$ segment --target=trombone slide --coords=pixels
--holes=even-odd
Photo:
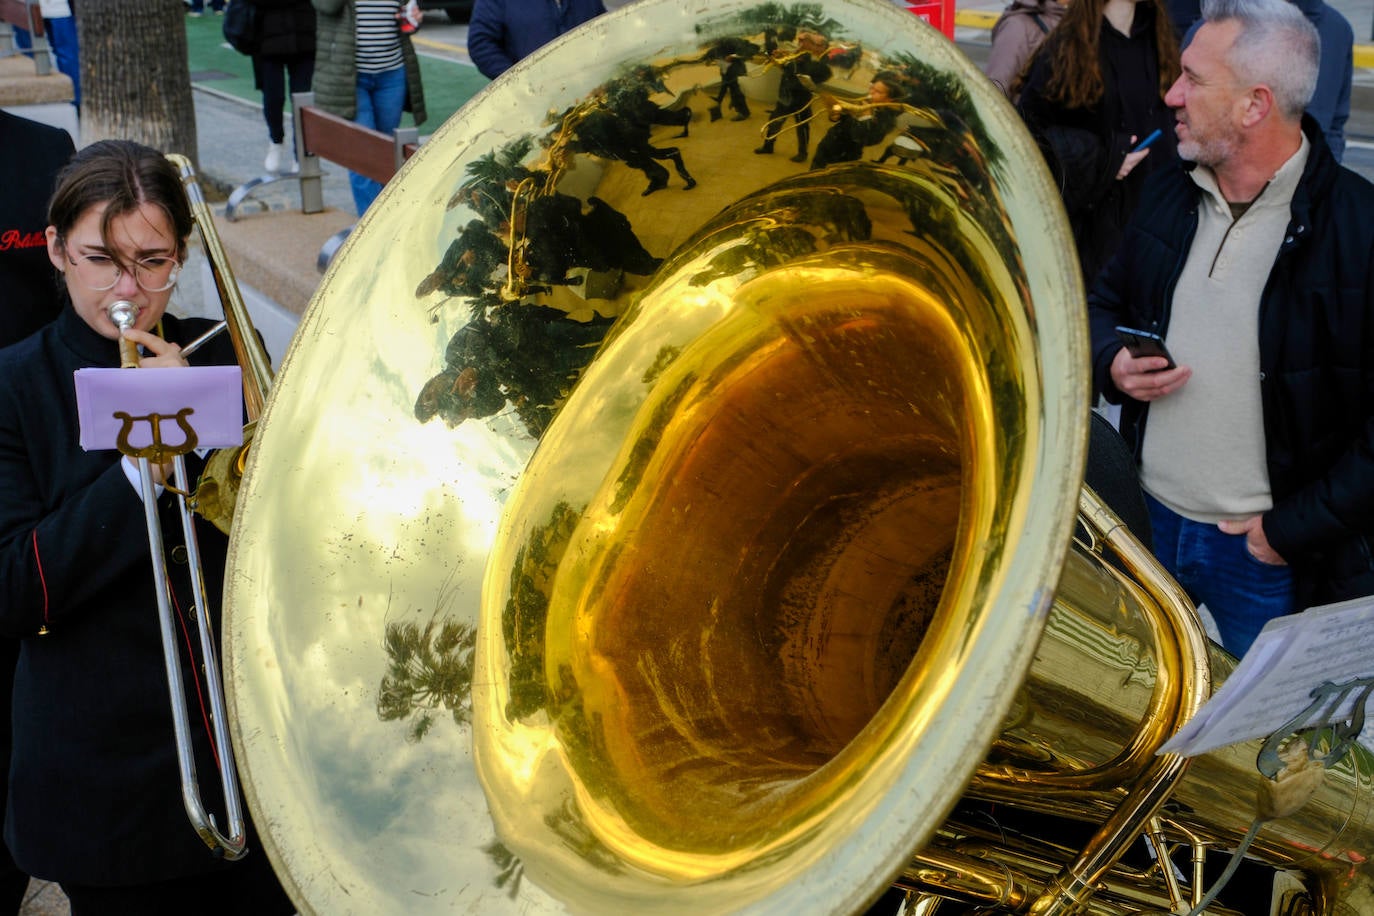
[[[203,568],[193,518],[184,492],[177,491],[177,502],[188,560],[194,603],[194,620],[199,639],[206,694],[212,719],[209,728],[222,785],[227,832],[222,832],[204,806],[200,793],[170,597],[169,583],[156,490],[149,457],[136,456],[158,608],[159,627],[167,679],[182,798],[189,819],[196,832],[216,856],[234,861],[246,854],[246,834],[233,751],[227,732],[228,722],[204,583]],[[122,332],[133,326],[139,310],[135,304],[120,300],[109,307],[109,317]],[[136,344],[120,335],[121,368],[137,368],[139,364]],[[188,479],[183,454],[171,456],[177,481],[184,487]],[[159,462],[167,457],[159,453]]]

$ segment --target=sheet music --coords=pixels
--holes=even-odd
[[[232,365],[132,371],[112,368],[83,368],[74,371],[81,445],[84,450],[115,449],[124,423],[114,417],[117,411],[143,418],[154,412],[168,418],[188,408],[194,413],[190,422],[201,448],[218,448],[241,444],[243,423],[242,377],[240,366]],[[151,424],[145,420],[131,424],[127,439],[132,446],[143,447],[151,442]],[[184,435],[170,421],[162,424],[167,442],[174,444],[184,441]]]
[[[1193,756],[1233,743],[1269,736],[1313,703],[1310,691],[1326,683],[1343,683],[1374,674],[1374,598],[1362,598],[1311,609],[1269,621],[1232,675],[1195,716],[1159,752]],[[1348,715],[1358,693],[1352,691],[1335,710],[1334,720]]]

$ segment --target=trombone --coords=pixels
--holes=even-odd
[[[940,122],[940,116],[928,108],[914,106],[899,100],[881,101],[877,102],[864,100],[854,101],[844,99],[828,93],[815,91],[813,101],[819,100],[819,107],[811,105],[804,116],[795,119],[793,111],[770,119],[759,130],[759,135],[767,139],[769,130],[776,126],[774,138],[785,132],[807,125],[825,114],[832,122],[845,114],[859,118],[884,110],[913,114],[919,118],[936,123]]]
[[[175,489],[190,575],[206,696],[211,718],[209,726],[223,799],[226,828],[222,831],[201,797],[169,588],[168,573],[151,464],[172,461],[177,482],[182,488],[189,485],[184,457],[197,443],[189,429],[180,446],[163,443],[155,427],[152,445],[125,450],[137,461],[149,543],[183,803],[190,823],[215,856],[237,861],[247,853],[245,823],[212,625],[208,611],[203,568],[192,513],[197,500],[184,489]],[[187,356],[221,330],[228,330],[243,374],[245,406],[251,425],[260,415],[271,380],[270,360],[257,339],[190,161],[175,153],[167,157],[179,171],[225,313],[224,320],[181,350]],[[116,301],[107,308],[112,322],[122,331],[132,327],[140,309],[133,302]],[[137,368],[140,363],[136,344],[120,336],[121,368]],[[233,459],[233,467],[240,475],[249,432]],[[227,520],[205,516],[227,532]],[[206,471],[215,465],[213,455]]]

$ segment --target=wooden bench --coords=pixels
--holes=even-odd
[[[37,0],[0,0],[0,57],[31,56],[37,76],[45,76],[54,72],[55,60],[51,45],[47,39],[41,9]],[[16,44],[13,28],[24,29],[30,34],[30,49],[22,49]]]
[[[294,174],[265,174],[242,185],[230,194],[225,213],[230,222],[236,219],[238,208],[257,189],[274,182],[288,180],[300,182],[301,213],[310,214],[324,212],[321,160],[326,160],[385,185],[419,146],[420,140],[417,128],[404,128],[391,135],[365,127],[347,119],[329,113],[315,106],[313,93],[300,93],[292,96],[295,147],[299,155],[299,172]],[[351,225],[329,237],[317,256],[317,268],[322,273],[351,230]]]

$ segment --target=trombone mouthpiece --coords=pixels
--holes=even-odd
[[[132,327],[140,311],[140,307],[134,303],[126,300],[121,300],[111,303],[108,307],[107,312],[112,322],[121,330]]]

